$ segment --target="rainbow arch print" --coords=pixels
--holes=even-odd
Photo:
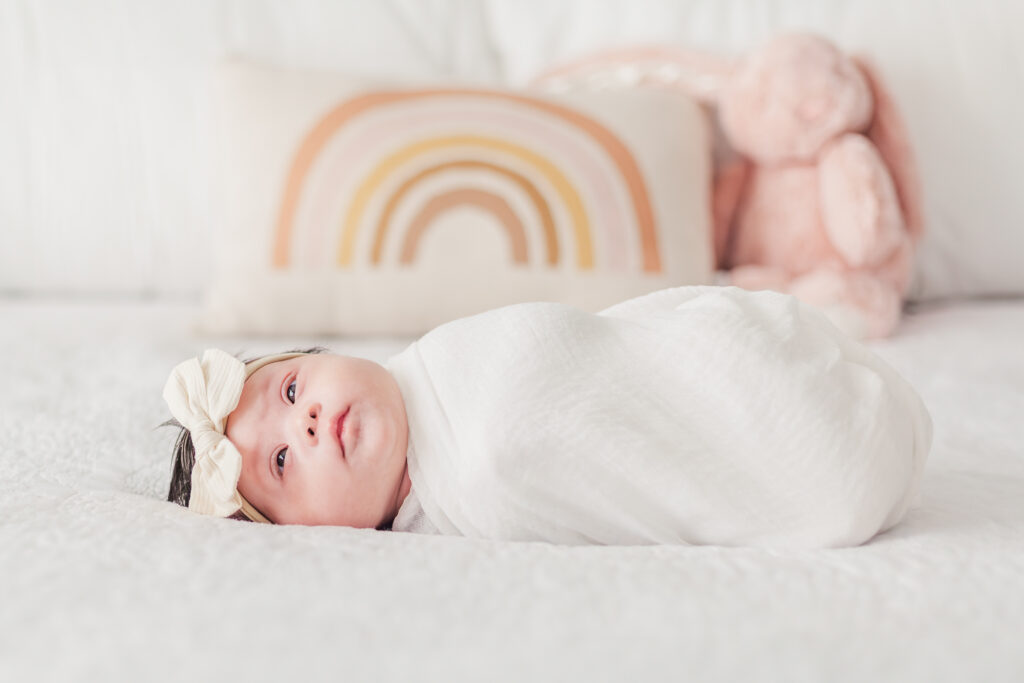
[[[381,262],[384,241],[394,210],[408,191],[424,178],[454,168],[477,168],[489,170],[497,174],[506,176],[519,186],[530,199],[541,221],[544,238],[545,262],[553,266],[559,262],[559,246],[555,224],[550,208],[544,198],[529,179],[514,171],[486,161],[469,159],[444,162],[429,167],[407,179],[389,198],[376,227],[371,261],[376,264]],[[508,206],[508,202],[488,191],[484,200],[484,190],[468,190],[471,195],[455,195],[466,203],[480,204],[484,202],[505,226],[513,243],[513,256],[516,263],[525,263],[526,238],[521,222]],[[427,220],[448,206],[459,203],[451,201],[451,193],[461,192],[453,189],[449,194],[440,195],[429,203],[410,226],[408,242],[403,242],[401,261],[405,263],[411,262],[421,233],[426,226]]]
[[[494,90],[456,88],[371,92],[343,101],[320,118],[302,138],[285,178],[274,231],[272,262],[277,269],[296,265],[296,242],[301,235],[310,258],[329,250],[335,267],[378,267],[390,261],[409,266],[417,260],[419,246],[439,217],[454,208],[467,207],[487,213],[504,232],[513,264],[526,264],[533,253],[540,264],[590,270],[662,272],[662,264],[654,213],[643,175],[629,148],[606,125],[576,110],[551,101]],[[487,177],[487,184],[466,179]]]

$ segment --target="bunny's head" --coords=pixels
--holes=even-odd
[[[740,61],[719,94],[721,124],[730,143],[734,148],[757,162],[765,164],[805,160],[815,157],[827,141],[847,132],[862,132],[872,118],[873,100],[869,85],[857,64],[830,42],[818,36],[806,34],[787,34],[778,37]]]

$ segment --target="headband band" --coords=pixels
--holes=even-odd
[[[237,489],[242,463],[241,455],[235,446],[224,434],[227,417],[237,407],[245,381],[257,370],[272,363],[304,355],[300,353],[286,353],[264,357],[245,364],[220,349],[207,349],[201,360],[195,358],[184,361],[174,368],[164,387],[163,396],[175,419],[189,431],[195,451],[195,462],[192,470],[189,509],[201,514],[227,517],[240,510],[252,521],[267,523],[271,522],[246,500]]]

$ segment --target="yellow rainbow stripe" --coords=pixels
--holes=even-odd
[[[555,165],[542,156],[522,146],[497,138],[475,135],[456,135],[427,139],[410,144],[387,157],[372,170],[353,195],[353,200],[342,224],[342,238],[338,254],[338,263],[343,266],[351,265],[354,253],[357,230],[370,199],[381,183],[401,166],[418,156],[449,147],[479,147],[511,155],[536,168],[549,181],[561,198],[568,210],[576,241],[576,262],[580,269],[593,269],[594,259],[590,228],[584,205],[574,187]]]

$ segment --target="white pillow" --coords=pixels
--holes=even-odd
[[[330,334],[420,334],[448,320],[519,301],[555,300],[593,311],[643,293],[670,286],[711,283],[713,270],[709,214],[709,138],[700,106],[676,93],[643,92],[558,95],[463,87],[419,87],[361,83],[342,74],[229,63],[221,70],[221,187],[223,223],[215,252],[214,281],[205,299],[201,328],[207,333]]]

